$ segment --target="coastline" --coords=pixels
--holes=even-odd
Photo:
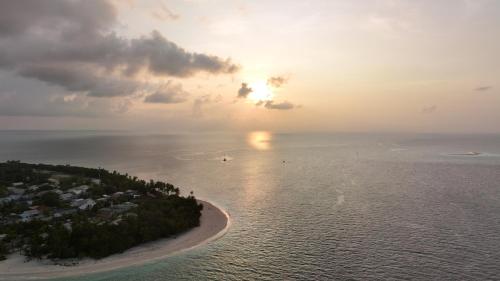
[[[227,213],[210,202],[198,200],[204,206],[200,220],[200,226],[192,229],[174,238],[168,238],[139,245],[119,254],[115,254],[99,260],[85,259],[79,261],[78,264],[69,266],[56,265],[48,261],[42,261],[34,260],[26,263],[24,257],[18,254],[13,254],[9,255],[8,259],[0,262],[0,280],[22,280],[45,279],[69,277],[114,270],[121,268],[140,265],[159,260],[194,248],[219,238],[226,233],[229,223],[229,217]]]

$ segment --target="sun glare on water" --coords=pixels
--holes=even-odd
[[[269,150],[271,147],[272,135],[270,132],[266,131],[253,131],[255,132],[250,132],[247,136],[247,141],[250,146],[257,150]]]
[[[273,94],[272,90],[268,85],[266,81],[257,81],[259,82],[252,83],[249,85],[252,90],[252,91],[248,96],[251,101],[255,102],[272,100],[273,96]]]

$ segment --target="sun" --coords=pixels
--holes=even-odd
[[[264,101],[268,101],[273,99],[273,93],[272,89],[268,86],[266,81],[256,81],[258,82],[250,83],[249,87],[253,90],[252,91],[248,97],[251,101],[255,102]]]

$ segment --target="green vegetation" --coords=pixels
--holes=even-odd
[[[0,198],[2,197],[6,197],[8,195],[8,191],[6,187],[4,186],[0,186]]]
[[[153,181],[148,182],[115,171],[111,172],[101,169],[84,168],[65,165],[28,164],[14,161],[0,163],[0,186],[6,186],[10,188],[0,188],[0,239],[0,260],[10,252],[19,250],[29,258],[50,259],[78,258],[89,257],[98,259],[116,253],[122,252],[139,244],[179,234],[199,225],[202,207],[193,196],[183,197],[179,195],[179,189],[168,183]]]
[[[62,207],[64,203],[60,198],[59,194],[52,192],[48,191],[50,192],[44,193],[44,194],[40,196],[39,200],[37,200],[35,201],[35,205],[40,205],[50,207]]]
[[[6,258],[7,253],[8,255],[8,251],[7,247],[4,243],[0,241],[0,261],[5,260]]]
[[[0,186],[7,186],[13,183],[18,182],[22,182],[27,179],[33,184],[39,184],[47,181],[50,176],[50,174],[36,172],[31,166],[25,164],[18,161],[8,161],[8,162],[0,164]]]

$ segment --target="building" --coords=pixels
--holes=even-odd
[[[19,215],[19,216],[23,222],[28,222],[32,220],[32,219],[36,217],[41,213],[38,210],[34,209],[33,210],[29,210],[25,211]]]
[[[76,187],[68,190],[68,192],[70,192],[76,195],[80,195],[86,192],[90,187],[87,185],[81,185],[83,186]]]
[[[113,199],[114,198],[118,198],[122,196],[123,194],[124,196],[124,192],[118,191],[120,192],[116,192],[112,194]]]
[[[72,207],[76,207],[81,210],[85,210],[90,209],[94,206],[95,206],[96,202],[94,200],[90,199],[78,199],[74,201],[71,204]]]
[[[19,200],[21,197],[21,195],[19,195],[13,194],[15,195],[11,195],[7,197],[1,198],[0,199],[0,205],[10,203],[10,202]]]
[[[59,189],[50,189],[52,190],[48,190],[42,191],[37,193],[36,196],[40,197],[47,193],[55,193],[59,195],[61,195],[63,192]]]
[[[71,215],[77,213],[77,209],[68,209],[64,210],[59,210],[54,213],[54,217],[57,218],[62,217],[66,215]]]
[[[67,192],[69,193],[64,193],[60,195],[60,198],[65,201],[71,200],[71,199],[75,197],[76,196],[72,193]]]
[[[14,186],[12,187],[8,187],[7,189],[9,192],[10,193],[18,195],[20,195],[24,194],[25,190],[20,188],[14,187]]]
[[[137,207],[139,205],[129,202],[125,202],[125,203],[114,205],[110,207],[115,213],[123,213],[128,211],[133,208]]]
[[[114,215],[122,214],[125,213],[133,208],[137,207],[139,205],[129,202],[124,202],[126,203],[114,205],[106,208],[102,208],[98,210],[98,215],[103,218],[109,219],[110,218]]]
[[[79,209],[83,210],[90,209],[94,206],[95,206],[96,202],[94,200],[90,199],[86,199],[83,204],[79,206]]]

